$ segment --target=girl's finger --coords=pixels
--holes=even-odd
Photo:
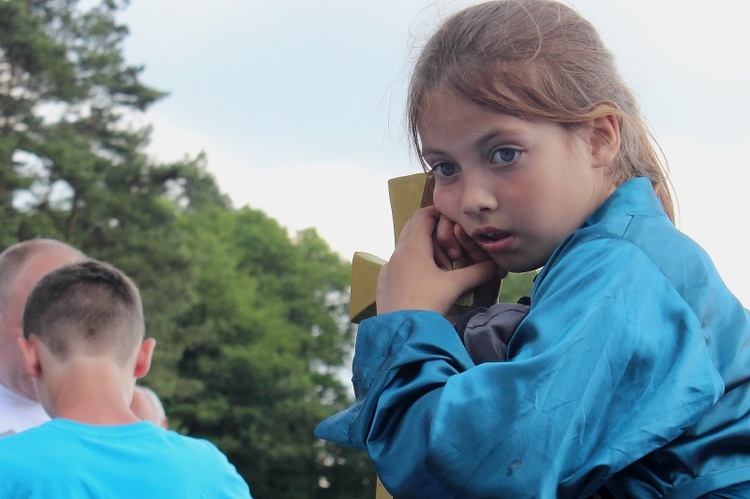
[[[479,287],[487,283],[498,281],[497,267],[495,263],[491,261],[486,261],[478,263],[459,269],[453,271],[452,276],[458,288],[464,293],[468,291]],[[459,295],[455,297],[457,299]]]
[[[431,206],[424,208],[419,208],[408,222],[404,226],[399,235],[397,244],[400,244],[414,235],[416,237],[421,237],[425,234],[430,239],[438,217],[438,214],[435,208]]]
[[[476,263],[490,260],[491,258],[459,225],[455,225],[454,232],[454,237],[470,260]]]
[[[460,243],[455,236],[456,227],[460,227],[452,221],[442,216],[438,219],[435,234],[435,238],[437,243],[450,260],[456,260],[460,258],[462,252]]]
[[[439,268],[446,271],[452,269],[452,260],[436,239],[433,244],[433,255],[435,262]],[[432,236],[435,237],[435,235]]]

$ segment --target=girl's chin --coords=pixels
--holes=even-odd
[[[491,255],[491,257],[498,267],[512,273],[522,273],[539,270],[542,266],[523,258],[514,258],[510,255]]]

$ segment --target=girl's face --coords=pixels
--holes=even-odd
[[[614,191],[604,177],[605,165],[597,157],[584,129],[575,134],[554,123],[528,121],[503,114],[496,113],[455,95],[436,92],[427,98],[425,112],[418,125],[424,158],[435,176],[434,202],[441,215],[456,223],[484,249],[501,268],[514,272],[524,272],[542,267],[562,240],[581,226],[585,219]]]

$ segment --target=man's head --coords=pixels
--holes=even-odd
[[[16,393],[36,401],[37,397],[32,382],[24,367],[22,356],[17,344],[18,338],[22,337],[22,318],[25,304],[28,296],[35,284],[48,272],[67,264],[83,260],[86,256],[76,249],[59,241],[48,239],[35,239],[19,243],[8,248],[0,254],[0,383]]]
[[[156,425],[166,429],[168,428],[168,422],[164,408],[157,394],[149,388],[141,385],[136,385],[133,394],[132,401],[130,407],[134,414],[141,419],[146,421],[150,421]]]

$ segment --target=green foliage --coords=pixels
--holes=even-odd
[[[511,273],[503,279],[499,299],[500,302],[517,302],[519,298],[526,296],[527,297],[531,295],[531,290],[533,285],[533,281],[537,274],[537,270],[529,272],[517,274],[518,273]]]
[[[234,211],[215,209],[180,218],[195,270],[195,292],[190,308],[178,318],[177,338],[169,339],[171,356],[180,350],[179,358],[159,359],[162,365],[176,361],[174,393],[169,399],[172,423],[186,433],[210,439],[226,452],[259,497],[314,497],[320,477],[332,468],[351,467],[352,460],[336,460],[329,466],[312,433],[316,424],[330,413],[331,399],[344,406],[349,394],[336,375],[352,340],[352,326],[341,327],[345,293],[349,280],[348,265],[340,260],[312,230],[301,232],[293,242],[283,228],[260,212],[247,208]],[[371,479],[371,470],[365,467],[359,476],[359,490]],[[355,460],[361,468],[364,455]],[[357,492],[348,491],[346,496],[355,497]]]

